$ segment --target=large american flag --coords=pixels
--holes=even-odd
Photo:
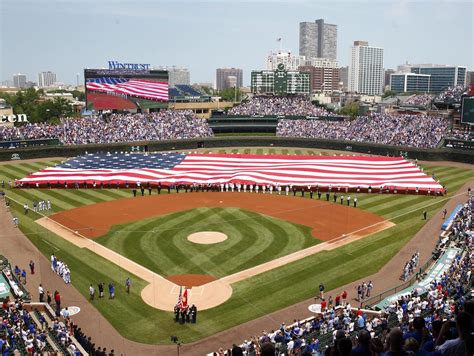
[[[93,91],[112,94],[118,94],[151,100],[162,101],[168,101],[168,83],[141,79],[131,79],[112,77],[102,77],[98,78],[88,79],[86,83],[86,88]]]
[[[426,191],[440,191],[444,188],[432,177],[426,174],[416,165],[401,157],[335,156],[306,156],[231,154],[188,154],[176,152],[172,153],[142,154],[137,153],[91,154],[77,157],[54,167],[49,167],[21,179],[17,182],[43,186],[59,183],[108,183],[124,185],[137,182],[166,185],[187,184],[219,184],[232,183],[283,186],[332,188],[379,188],[402,189]]]

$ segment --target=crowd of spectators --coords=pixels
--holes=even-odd
[[[44,123],[27,123],[26,125],[20,126],[11,127],[0,125],[0,141],[7,141],[23,139],[27,140],[38,139],[47,139],[58,138],[62,134],[63,130],[62,125],[55,125]]]
[[[474,207],[474,198],[470,197],[468,201],[456,215],[452,223],[447,242],[438,245],[437,249],[446,250],[450,245],[459,249],[445,272],[438,278],[433,280],[427,287],[425,293],[420,293],[415,287],[410,294],[401,295],[386,308],[387,313],[396,314],[406,340],[413,339],[412,343],[413,351],[417,352],[422,355],[438,353],[437,355],[473,355],[474,307],[472,284],[472,262],[474,258],[474,228],[472,218],[472,214]]]
[[[64,131],[60,138],[63,144],[78,144],[103,143],[164,140],[169,139],[183,139],[201,137],[212,136],[212,130],[210,129],[206,120],[197,118],[192,111],[167,110],[156,113],[144,114],[130,114],[126,115],[118,114],[112,115],[105,120],[99,118],[69,119],[63,119]]]
[[[63,350],[65,349],[69,351],[73,355],[81,355],[81,353],[75,344],[72,338],[73,334],[72,329],[72,324],[69,318],[66,317],[62,323],[58,318],[54,318],[51,323],[51,335],[56,339]],[[46,327],[47,323],[45,316],[38,313],[38,315],[43,317],[43,322]]]
[[[123,142],[129,142],[147,140],[185,139],[210,136],[214,135],[206,120],[197,118],[192,111],[167,110],[155,113],[145,114],[113,114],[106,118],[99,117],[83,118],[63,118],[60,125],[44,124],[31,124],[15,127],[0,127],[0,141],[28,139],[58,138],[62,144],[68,145]]]
[[[71,320],[67,307],[60,313],[60,317],[56,316],[45,311],[41,312],[37,310],[28,311],[25,307],[25,303],[20,299],[16,299],[11,302],[9,295],[2,301],[2,307],[0,311],[0,351],[2,355],[13,355],[16,351],[23,355],[44,354],[59,354],[82,355],[76,343],[77,341],[90,355],[107,356],[114,355],[114,351],[107,352],[105,348],[98,347],[92,342],[91,338],[86,336]]]
[[[293,324],[288,326],[283,322],[277,330],[264,331],[259,335],[250,338],[239,345],[234,344],[232,348],[227,350],[220,349],[215,355],[235,356],[240,355],[287,355],[291,356],[298,355],[321,355],[327,352],[331,355],[331,345],[335,342],[344,344],[344,349],[348,351],[344,355],[348,355],[352,348],[352,339],[362,331],[368,340],[375,336],[377,330],[387,329],[389,321],[384,314],[376,314],[369,316],[361,310],[352,308],[349,303],[344,306],[334,306],[330,305],[317,316],[304,320],[295,320]],[[343,355],[338,352],[334,355]]]
[[[460,103],[461,101],[461,96],[467,92],[468,88],[461,85],[457,85],[459,86],[451,87],[449,88],[435,97],[434,102],[440,102],[450,104],[456,103]]]
[[[408,146],[422,148],[435,148],[446,133],[449,125],[449,120],[439,117],[416,115],[381,114],[375,113],[368,116],[360,116],[351,121],[340,121],[318,120],[302,119],[298,120],[284,119],[279,120],[277,127],[277,136],[290,137],[302,137],[343,140],[402,146]]]
[[[416,94],[411,96],[403,103],[406,105],[422,106],[424,107],[428,106],[431,102],[433,98],[432,95],[426,94]]]
[[[467,130],[454,129],[447,135],[448,138],[459,139],[457,140],[473,141],[474,139],[474,130],[466,129]]]
[[[329,114],[325,109],[314,105],[306,98],[301,96],[287,97],[276,97],[256,96],[248,101],[244,102],[239,105],[229,109],[227,113],[230,115],[255,116],[253,115],[290,116],[311,116],[315,117],[320,116],[328,116]]]
[[[47,334],[45,330],[35,322],[29,312],[25,311],[23,307],[23,303],[20,299],[11,302],[7,295],[2,304],[2,309],[0,313],[0,350],[2,355],[8,355],[13,354],[14,350],[23,351],[23,354],[30,354],[44,352],[51,350],[51,348],[47,341]]]
[[[472,261],[474,257],[474,233],[472,215],[474,204],[474,197],[470,197],[468,201],[457,214],[452,223],[448,243],[438,244],[437,249],[445,249],[452,245],[460,249],[441,278],[433,280],[423,293],[414,287],[411,293],[405,294],[391,301],[384,311],[376,312],[352,308],[350,304],[333,306],[331,302],[320,311],[316,316],[302,321],[296,320],[289,327],[282,323],[277,330],[266,331],[226,350],[220,348],[214,355],[224,356],[253,355],[270,355],[309,356],[313,355],[360,356],[388,355],[418,356],[467,356],[473,354],[474,312],[474,300],[472,300]]]

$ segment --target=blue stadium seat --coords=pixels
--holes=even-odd
[[[179,89],[174,88],[169,88],[169,97],[173,98],[174,97],[179,97],[184,95],[178,90]]]
[[[193,86],[187,85],[176,85],[176,89],[177,88],[183,92],[186,94],[184,95],[193,96],[197,96],[199,97],[204,95],[204,94],[197,90],[192,87]]]

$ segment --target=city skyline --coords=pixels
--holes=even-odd
[[[28,81],[36,81],[39,72],[53,71],[62,82],[75,85],[77,72],[83,82],[83,69],[107,67],[109,60],[137,63],[149,63],[153,66],[177,66],[189,68],[192,83],[214,81],[216,68],[227,67],[243,68],[245,85],[250,85],[250,71],[265,69],[264,58],[281,45],[275,39],[282,38],[282,48],[296,54],[299,50],[299,22],[314,22],[317,18],[338,26],[337,59],[341,67],[348,65],[347,53],[354,40],[364,40],[375,46],[385,48],[385,68],[395,68],[406,61],[413,63],[434,63],[466,66],[471,71],[474,67],[472,44],[473,36],[470,17],[474,5],[468,1],[436,1],[394,2],[390,1],[326,2],[315,4],[305,1],[271,1],[228,3],[217,1],[150,2],[146,1],[140,3],[124,1],[119,6],[111,1],[45,1],[41,2],[2,0],[0,7],[2,32],[0,67],[0,80],[11,80],[15,73],[26,74]],[[51,26],[35,20],[46,16],[50,17],[55,25]],[[22,18],[22,26],[16,26],[18,18]],[[22,44],[22,53],[18,49],[18,43]]]

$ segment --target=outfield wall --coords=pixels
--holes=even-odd
[[[90,153],[99,152],[132,151],[132,146],[147,146],[149,151],[193,150],[199,148],[252,147],[260,146],[265,147],[291,147],[321,149],[345,151],[349,154],[363,153],[368,154],[398,156],[401,151],[408,154],[408,158],[413,159],[432,161],[452,161],[468,163],[474,163],[474,150],[459,150],[448,148],[426,149],[419,149],[407,147],[370,144],[358,142],[326,140],[322,139],[293,138],[266,136],[233,136],[229,137],[217,137],[183,140],[168,140],[148,142],[136,142],[109,144],[81,145],[73,146],[55,146],[31,148],[6,149],[0,150],[0,161],[9,161],[14,156],[21,159],[27,159],[49,157],[70,157],[84,154],[86,151]]]

